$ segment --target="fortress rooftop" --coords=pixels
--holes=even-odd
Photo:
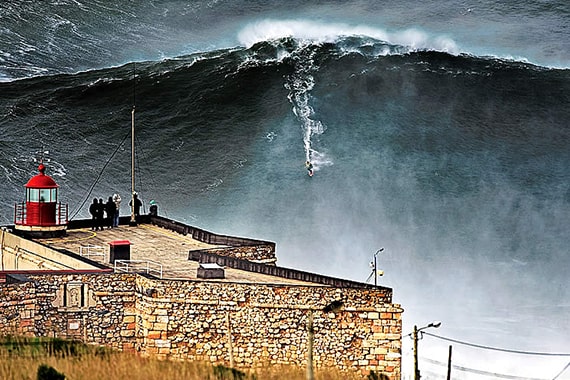
[[[95,231],[91,229],[90,220],[71,221],[65,236],[47,238],[33,237],[12,243],[14,266],[9,265],[11,260],[7,260],[5,267],[10,272],[39,272],[49,273],[78,270],[84,272],[128,272],[145,273],[161,279],[268,284],[277,285],[326,286],[360,288],[373,288],[374,286],[363,283],[340,279],[276,266],[275,244],[271,242],[216,234],[162,217],[144,215],[137,226],[129,226],[127,218],[122,218],[120,227]],[[217,271],[223,275],[199,275],[209,270]]]
[[[223,250],[227,245],[206,243],[193,238],[191,234],[183,234],[152,224],[142,223],[135,227],[122,225],[117,228],[94,231],[87,227],[68,231],[67,236],[48,239],[33,239],[52,248],[64,249],[80,255],[117,271],[127,270],[126,265],[129,265],[128,271],[144,271],[148,270],[149,274],[167,279],[194,280],[202,280],[197,277],[197,271],[200,265],[197,261],[189,260],[189,252],[197,250]],[[299,281],[230,268],[225,268],[225,277],[215,281],[238,282],[252,282],[282,284],[298,284],[307,285],[307,282]],[[130,263],[121,261],[115,264],[110,260],[112,242],[130,241]]]

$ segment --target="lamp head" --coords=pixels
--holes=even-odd
[[[428,327],[439,328],[441,325],[442,324],[441,321],[434,321],[428,325]]]

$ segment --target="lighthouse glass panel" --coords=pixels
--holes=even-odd
[[[39,189],[38,189],[31,188],[27,189],[27,201],[32,202],[38,202],[39,200],[40,195],[39,193]]]
[[[51,194],[50,201],[52,202],[56,202],[57,200],[57,189],[55,188],[53,189],[51,189]]]
[[[39,201],[42,202],[51,202],[51,189],[40,189],[39,192]]]

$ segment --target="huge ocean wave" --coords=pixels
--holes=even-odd
[[[501,25],[491,12],[499,11],[510,21],[508,4],[492,8],[456,8],[433,3],[442,16],[448,14],[448,23],[434,17],[422,21],[416,20],[405,26],[381,5],[347,5],[353,14],[345,12],[343,7],[318,8],[299,3],[297,13],[294,4],[257,5],[237,2],[223,5],[216,2],[200,1],[187,4],[150,1],[143,4],[127,3],[108,4],[104,1],[91,1],[63,0],[37,3],[8,0],[1,4],[3,26],[0,30],[0,82],[27,77],[77,72],[116,66],[135,61],[168,59],[183,55],[241,46],[247,48],[258,42],[289,37],[311,43],[330,42],[350,36],[367,37],[403,47],[408,51],[425,50],[493,57],[531,63],[548,67],[568,67],[567,41],[564,37],[564,19],[557,20],[569,11],[563,6],[531,10],[525,17],[536,23],[535,28],[539,28],[550,19],[547,31],[536,30],[528,23],[528,30],[517,30],[507,23]],[[518,39],[537,39],[541,44],[519,44]],[[514,44],[511,48],[502,47],[505,37]],[[488,35],[486,40],[476,39],[477,32]],[[404,11],[406,6],[404,2],[395,7]],[[301,9],[306,9],[305,17],[298,16]],[[516,6],[510,11],[520,11],[521,7]],[[315,11],[321,16],[310,18]],[[409,4],[411,10],[418,4]],[[551,18],[555,11],[561,14]],[[251,10],[253,15],[248,15],[246,10]],[[218,22],[222,16],[225,23]]]

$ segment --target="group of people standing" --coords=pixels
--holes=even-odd
[[[92,203],[89,208],[89,211],[92,217],[92,223],[91,230],[103,230],[106,225],[109,228],[118,227],[119,222],[121,198],[119,194],[115,194],[109,197],[105,204],[102,198],[94,198]]]
[[[119,225],[121,198],[119,194],[115,194],[109,197],[106,203],[104,202],[102,198],[94,198],[92,203],[89,208],[89,211],[92,217],[92,222],[91,231],[103,230],[106,225],[108,229],[120,226]],[[138,197],[138,193],[134,192],[131,201],[129,201],[129,206],[132,206],[134,215],[137,221],[139,219],[142,202]],[[151,200],[149,204],[150,205],[149,214],[156,216],[158,215],[158,206],[154,200]]]

